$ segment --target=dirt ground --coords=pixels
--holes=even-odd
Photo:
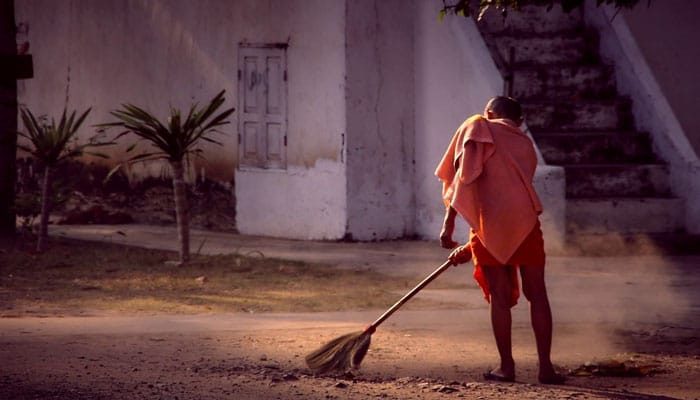
[[[135,315],[122,313],[86,312],[83,317],[72,316],[0,318],[0,399],[363,399],[376,398],[399,399],[700,399],[700,269],[700,257],[626,257],[601,258],[553,257],[548,260],[548,281],[555,322],[553,360],[565,373],[589,362],[595,365],[616,360],[650,373],[645,376],[570,376],[563,386],[545,386],[537,383],[536,356],[526,303],[523,299],[513,310],[514,352],[517,368],[517,383],[486,383],[481,375],[497,362],[486,304],[469,276],[469,269],[452,269],[438,279],[456,284],[461,288],[428,288],[418,296],[434,305],[430,308],[400,310],[373,335],[373,343],[360,369],[347,376],[314,377],[304,365],[304,356],[333,337],[360,329],[383,310],[300,313],[219,313],[188,315]],[[346,268],[371,262],[373,269],[395,273],[398,279],[414,279],[431,270],[444,255],[430,243],[405,242],[368,244],[269,242],[264,246],[254,243],[267,254],[332,262],[336,257],[339,267]],[[215,254],[225,247],[244,249],[249,238],[208,234],[205,248]],[[135,230],[125,232],[124,240],[142,240]],[[92,228],[104,238],[104,228]],[[68,237],[72,231],[61,228]]]
[[[625,340],[626,334],[618,332],[617,343],[599,346],[600,337],[563,334],[555,348],[555,356],[562,370],[577,367],[588,346],[595,347],[600,359],[610,357],[640,365],[653,365],[657,372],[647,377],[570,377],[565,385],[549,387],[537,384],[535,356],[526,324],[515,324],[515,354],[519,369],[517,383],[494,383],[482,381],[481,374],[495,362],[490,336],[486,330],[465,324],[456,330],[443,322],[444,332],[424,328],[414,322],[427,316],[417,311],[403,316],[402,320],[375,333],[370,351],[359,371],[344,376],[315,377],[304,367],[303,356],[319,344],[360,325],[320,322],[310,313],[305,320],[289,315],[267,317],[269,324],[247,326],[251,320],[237,320],[236,316],[197,317],[188,322],[179,317],[154,324],[146,318],[91,317],[66,321],[41,319],[5,320],[0,350],[0,399],[361,399],[376,398],[399,399],[440,399],[459,398],[482,399],[637,399],[698,398],[700,377],[700,356],[696,338],[651,333],[637,343],[638,353],[613,353]],[[456,310],[443,310],[438,313],[441,319],[466,316]],[[366,315],[352,315],[351,319],[361,320]],[[312,326],[321,324],[328,326],[323,330]]]
[[[34,251],[35,241],[20,242],[11,250],[0,249],[0,318],[23,317],[79,316],[88,314],[117,312],[124,314],[184,314],[249,312],[307,312],[376,309],[395,302],[396,291],[407,290],[412,279],[397,280],[393,277],[367,268],[340,269],[324,264],[265,257],[262,253],[254,252],[213,255],[193,255],[186,267],[179,266],[172,260],[179,260],[176,252],[140,248],[119,244],[52,238],[45,252],[39,254]],[[450,285],[449,280],[434,283],[433,288],[467,288],[466,284]],[[431,301],[412,301],[406,308],[430,307]]]

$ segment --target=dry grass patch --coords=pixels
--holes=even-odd
[[[37,254],[21,249],[0,252],[0,316],[84,315],[114,312],[127,313],[286,312],[383,309],[397,300],[396,292],[415,284],[367,270],[357,271],[338,269],[325,265],[266,258],[258,255],[247,257],[241,255],[197,256],[190,266],[180,267],[164,263],[176,257],[172,252],[143,249],[111,244],[59,239],[54,239],[46,253]]]

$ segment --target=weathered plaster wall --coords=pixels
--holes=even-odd
[[[344,119],[341,112],[343,99],[342,76],[344,32],[342,23],[344,3],[340,1],[306,0],[199,0],[195,7],[190,0],[128,0],[106,1],[76,0],[17,0],[17,21],[29,23],[30,52],[34,55],[35,79],[21,83],[20,101],[37,113],[59,114],[66,102],[74,108],[94,107],[86,125],[110,120],[108,112],[126,101],[143,106],[159,116],[165,116],[170,106],[188,108],[192,101],[205,102],[222,89],[227,89],[227,106],[237,106],[237,52],[239,42],[262,43],[288,43],[289,101],[289,131],[288,160],[290,165],[313,167],[318,159],[340,160]],[[223,147],[207,146],[207,177],[229,181],[237,164],[236,115],[224,130]],[[116,160],[122,158],[123,147],[111,150]]]
[[[434,174],[434,170],[457,127],[470,115],[482,113],[486,102],[492,97],[502,93],[503,81],[473,20],[450,16],[446,17],[442,23],[437,22],[437,14],[442,5],[441,1],[417,1],[415,16],[415,37],[416,161],[416,234],[433,240],[438,236],[444,212],[444,207],[440,196],[441,186]],[[564,173],[562,168],[544,165],[540,162],[535,179],[535,186],[546,210],[541,218],[546,244],[550,249],[561,247],[565,236],[565,218]],[[465,238],[468,226],[461,224],[458,228],[457,237]]]
[[[237,169],[236,174],[237,227],[241,233],[304,239],[337,239],[344,236],[346,219],[346,169],[344,152],[345,118],[345,64],[344,3],[340,1],[319,1],[312,3],[306,1],[268,3],[262,9],[252,10],[236,23],[248,27],[243,39],[250,42],[273,41],[290,43],[287,51],[288,79],[288,166],[286,170]],[[277,39],[266,39],[273,31],[280,35]],[[254,16],[268,14],[272,17],[259,18]]]
[[[435,239],[442,215],[439,183],[432,173],[455,128],[469,115],[481,112],[487,99],[501,91],[502,81],[473,22],[452,16],[439,24],[436,16],[442,1],[361,0],[357,1],[293,0],[200,0],[194,8],[190,0],[126,0],[103,2],[84,0],[17,0],[17,21],[30,23],[29,39],[35,59],[35,78],[22,85],[20,99],[38,113],[59,113],[66,101],[73,108],[94,107],[87,125],[110,120],[108,112],[123,102],[134,102],[164,117],[169,106],[186,107],[194,100],[205,101],[221,89],[227,89],[227,105],[237,106],[238,43],[287,43],[288,97],[288,168],[284,170],[237,169],[236,115],[225,129],[224,146],[207,148],[207,164],[199,166],[210,179],[231,180],[235,170],[238,229],[243,233],[306,239],[338,239],[347,233],[360,240],[387,239],[413,234]],[[556,171],[539,176],[548,176],[543,203],[562,201],[557,191],[564,177]],[[163,166],[145,166],[143,174],[163,174]],[[550,218],[563,224],[563,215]],[[114,154],[116,161],[122,157],[118,148]],[[548,210],[564,210],[561,204]]]
[[[346,2],[346,59],[347,177],[348,210],[347,231],[354,239],[367,240],[395,238],[413,233],[414,227],[413,159],[414,155],[413,40],[412,18],[413,14],[413,3],[400,0],[361,0]]]
[[[239,171],[236,175],[237,222],[240,232],[311,239],[343,237],[345,230],[345,167],[343,159],[345,124],[345,3],[341,1],[309,0],[198,0],[196,6],[189,0],[129,0],[107,1],[75,0],[17,0],[17,20],[30,24],[29,39],[35,64],[35,78],[22,84],[20,101],[37,113],[58,114],[66,102],[72,107],[94,109],[85,126],[110,120],[108,112],[126,101],[140,105],[163,118],[171,106],[187,108],[192,101],[205,102],[223,88],[227,90],[227,106],[237,106],[238,43],[287,43],[288,167],[286,171]],[[223,146],[205,146],[207,161],[196,168],[199,175],[203,171],[209,179],[231,181],[238,162],[237,117],[235,113],[221,138]],[[168,170],[153,164],[133,168],[134,174],[159,175]],[[124,158],[122,146],[111,151],[116,162]]]
[[[304,239],[336,239],[344,237],[346,220],[346,169],[344,152],[345,120],[345,7],[342,1],[300,1],[250,2],[251,7],[240,19],[233,22],[246,31],[242,39],[251,42],[288,42],[287,58],[288,74],[288,166],[286,170],[273,170],[237,169],[236,176],[237,226],[241,233]]]
[[[652,138],[655,151],[670,164],[671,180],[672,189],[675,195],[685,200],[685,227],[688,232],[700,233],[700,162],[691,140],[695,132],[691,133],[685,131],[680,121],[679,113],[690,113],[687,117],[696,118],[697,112],[692,111],[698,101],[680,104],[674,108],[667,93],[678,93],[687,83],[683,77],[693,73],[692,69],[672,58],[664,60],[657,59],[667,70],[657,73],[642,50],[642,40],[656,40],[660,37],[666,37],[665,41],[688,34],[689,27],[681,22],[678,28],[670,24],[665,27],[666,32],[658,31],[652,26],[645,27],[657,33],[656,39],[632,30],[628,21],[627,15],[622,14],[613,19],[615,11],[608,7],[595,7],[594,2],[590,1],[586,4],[585,14],[586,22],[598,30],[600,37],[600,50],[602,55],[614,63],[618,90],[633,99],[632,108],[638,128],[649,132]],[[659,76],[663,77],[673,71],[679,75],[677,80],[660,81]],[[667,50],[659,50],[659,54],[651,52],[649,57],[656,58],[667,54]],[[674,12],[681,15],[679,4],[675,4]],[[686,50],[692,53],[696,50],[696,46]],[[675,48],[674,44],[668,45]]]
[[[256,235],[302,239],[338,239],[344,236],[346,225],[346,197],[344,175],[346,165],[330,160],[320,160],[311,168],[291,166],[285,171],[261,170],[250,170],[236,175],[236,191],[237,205],[236,222],[240,233]]]
[[[480,71],[482,61],[468,52],[482,39],[471,20],[449,16],[439,23],[437,16],[442,3],[438,1],[417,1],[415,16],[415,49],[416,149],[420,149],[416,154],[416,232],[426,238],[437,238],[445,210],[440,196],[441,186],[434,174],[434,170],[457,127],[470,115],[481,113],[488,99],[500,92],[499,82],[500,76],[497,71]],[[468,227],[459,223],[457,237],[465,237]]]

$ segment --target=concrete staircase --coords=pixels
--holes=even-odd
[[[649,135],[635,130],[630,108],[630,100],[617,93],[612,67],[601,61],[598,55],[596,34],[585,27],[581,11],[564,14],[558,6],[548,12],[542,7],[527,6],[517,12],[510,12],[505,20],[498,12],[488,13],[478,24],[496,63],[509,84],[507,90],[524,105],[528,126],[546,162],[564,167],[566,172],[567,228],[569,234],[619,233],[624,235],[680,232],[683,228],[684,209],[682,201],[671,194],[668,166],[653,153]]]

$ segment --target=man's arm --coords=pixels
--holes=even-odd
[[[448,249],[454,248],[459,244],[452,239],[454,231],[455,218],[457,213],[455,209],[450,206],[447,206],[440,235],[440,241],[441,247]]]

